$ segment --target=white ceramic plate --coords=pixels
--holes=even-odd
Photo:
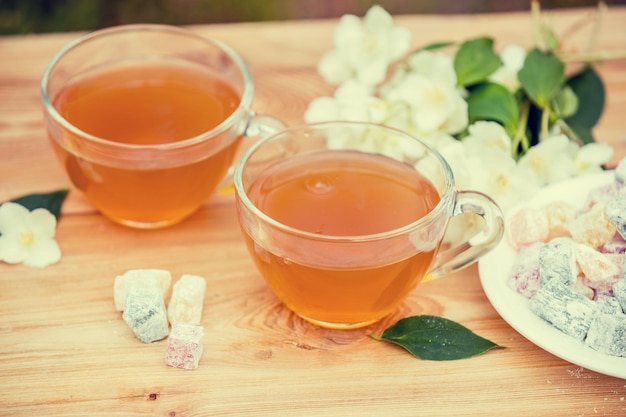
[[[492,305],[505,321],[526,338],[543,349],[575,365],[604,374],[626,379],[626,359],[600,353],[586,346],[581,342],[563,333],[532,313],[529,308],[529,301],[523,296],[517,293],[507,285],[507,278],[517,254],[505,238],[497,247],[479,261],[479,273],[482,286]],[[540,207],[552,201],[563,200],[582,208],[589,190],[613,182],[614,174],[610,171],[580,177],[558,183],[543,189],[524,206]]]

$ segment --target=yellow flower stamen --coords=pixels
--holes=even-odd
[[[20,243],[24,246],[30,246],[34,243],[35,239],[35,236],[33,232],[29,230],[24,232],[20,234]]]

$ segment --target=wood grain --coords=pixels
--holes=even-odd
[[[320,329],[302,321],[282,306],[262,281],[247,254],[237,224],[232,195],[215,195],[197,214],[175,227],[153,231],[134,230],[115,225],[97,214],[76,191],[71,191],[56,233],[64,255],[60,263],[41,270],[18,265],[0,264],[0,416],[249,416],[302,415],[335,416],[353,415],[432,416],[469,415],[494,416],[626,416],[626,380],[600,375],[559,359],[528,342],[499,317],[482,292],[476,267],[420,286],[395,313],[369,328],[345,332]],[[28,193],[70,186],[50,150],[43,127],[39,94],[39,77],[51,56],[78,33],[0,38],[0,201]],[[314,66],[331,46],[334,20],[200,26],[191,29],[222,40],[238,50],[249,65],[256,84],[255,110],[277,116],[289,125],[301,123],[304,110],[312,98],[333,93],[317,74]],[[164,364],[165,341],[143,344],[134,337],[113,305],[113,279],[127,269],[148,267],[169,269],[176,279],[185,272],[207,277],[208,283],[203,320],[206,332],[204,354],[197,371],[171,369]],[[506,348],[470,359],[451,362],[430,362],[415,359],[399,348],[370,338],[401,317],[420,313],[440,315],[461,323]],[[414,46],[445,39],[460,40],[479,35],[496,36],[499,47],[513,42],[531,46],[532,34],[528,13],[489,15],[445,16],[398,16],[395,23],[411,28]],[[607,107],[596,132],[598,139],[616,146],[614,161],[624,155],[626,135],[626,62],[608,62],[598,67],[607,85]],[[626,46],[626,8],[611,8],[597,40],[602,48],[617,49]],[[587,13],[582,10],[556,12],[552,17],[555,27],[563,29]]]

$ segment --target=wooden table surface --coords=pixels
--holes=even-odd
[[[72,189],[66,201],[56,236],[64,254],[60,263],[41,269],[0,263],[0,416],[250,416],[301,415],[443,416],[460,415],[509,416],[626,416],[626,380],[595,373],[560,359],[529,342],[500,318],[483,293],[475,265],[455,275],[421,285],[395,313],[370,328],[351,331],[328,331],[303,322],[281,305],[263,282],[249,258],[238,229],[232,195],[214,196],[198,213],[175,227],[153,231],[134,230],[108,222]],[[46,62],[77,33],[0,37],[0,201],[31,193],[70,187],[47,142],[40,106],[39,79]],[[299,123],[310,99],[333,92],[316,73],[315,67],[321,55],[331,48],[334,20],[200,26],[192,29],[229,43],[247,60],[256,84],[255,110],[275,115],[290,125]],[[185,273],[206,276],[208,283],[203,320],[205,328],[204,353],[198,369],[189,371],[167,367],[164,362],[165,341],[145,344],[136,339],[113,306],[113,283],[115,276],[133,268],[163,268],[171,271],[175,279]],[[404,316],[433,313],[456,321],[506,348],[469,359],[446,363],[417,360],[400,348],[369,338]],[[414,47],[438,40],[461,40],[480,35],[496,36],[498,48],[513,42],[529,47],[533,42],[530,13],[453,16],[396,16],[395,23],[411,28]],[[626,152],[626,61],[598,65],[608,90],[606,111],[596,131],[598,140],[615,145],[614,163]],[[626,8],[611,8],[597,38],[602,50],[626,48]],[[551,12],[551,22],[559,31],[587,14],[585,10]],[[572,40],[574,48],[587,46],[585,36]]]

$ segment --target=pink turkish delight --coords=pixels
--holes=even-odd
[[[168,340],[165,361],[168,366],[184,369],[197,369],[201,358],[203,350],[203,341],[204,331],[202,326],[180,322],[176,322],[172,325],[172,329]]]
[[[607,291],[611,289],[614,283],[618,281],[623,275],[623,270],[624,256],[617,254],[606,254],[599,252],[588,246],[580,244],[576,246],[576,261],[581,273],[581,279],[586,285],[597,290],[603,290]]]
[[[544,242],[548,239],[550,232],[550,227],[547,212],[545,208],[523,208],[510,217],[507,226],[507,233],[510,241],[516,250],[536,242]]]
[[[539,269],[539,253],[541,249],[545,244],[541,242],[522,247],[516,259],[509,275],[507,283],[513,289],[527,298],[531,298],[542,285]]]

